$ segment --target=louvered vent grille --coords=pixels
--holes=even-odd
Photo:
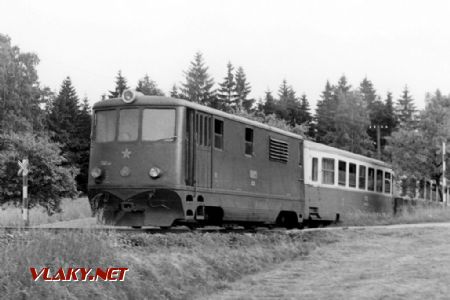
[[[270,137],[269,150],[269,158],[270,160],[284,163],[287,163],[289,154],[288,151],[288,143],[283,141],[271,138]]]

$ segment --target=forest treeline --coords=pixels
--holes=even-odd
[[[298,94],[286,79],[282,79],[277,91],[266,90],[258,99],[251,98],[251,84],[242,66],[235,67],[230,61],[224,67],[224,77],[217,82],[209,73],[202,53],[196,53],[192,61],[184,72],[182,82],[176,83],[166,95],[146,73],[135,85],[130,85],[121,71],[112,76],[112,90],[105,90],[102,100],[119,97],[126,88],[133,88],[146,95],[164,95],[188,100],[294,132],[312,140],[356,153],[380,158],[393,164],[397,175],[415,179],[430,178],[439,182],[442,177],[442,143],[450,140],[450,97],[442,94],[439,90],[426,96],[424,109],[418,111],[406,85],[400,95],[379,95],[370,79],[364,77],[358,86],[352,87],[343,74],[336,82],[326,82],[313,113],[306,94]],[[80,99],[69,76],[63,79],[59,91],[54,91],[40,83],[36,67],[40,61],[37,54],[20,52],[19,47],[12,45],[9,36],[0,34],[0,204],[7,202],[19,203],[21,196],[21,179],[17,174],[17,161],[26,157],[30,160],[30,195],[31,205],[43,205],[51,213],[59,210],[59,200],[64,197],[73,197],[87,189],[90,131],[92,114],[87,97]]]

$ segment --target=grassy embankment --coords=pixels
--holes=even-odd
[[[310,233],[298,231],[284,234],[274,232],[251,234],[186,233],[182,234],[151,235],[143,233],[101,233],[92,231],[65,233],[56,233],[34,231],[0,237],[0,263],[2,267],[2,274],[0,278],[0,297],[11,299],[35,298],[44,299],[78,299],[82,298],[109,299],[195,299],[199,296],[206,295],[225,288],[231,283],[246,275],[269,269],[282,262],[298,259],[321,245],[334,242],[329,233]],[[75,267],[125,267],[130,268],[124,282],[32,282],[29,267],[49,267],[53,269]]]
[[[345,213],[341,218],[341,222],[336,226],[361,226],[382,225],[405,224],[419,223],[438,222],[450,222],[450,207],[434,206],[425,206],[420,205],[416,206],[407,206],[396,214],[388,213],[371,213],[359,211],[353,211]]]
[[[29,211],[30,225],[34,225],[45,224],[91,217],[91,210],[87,198],[80,198],[76,199],[64,199],[61,204],[62,212],[49,216],[42,207],[35,207]],[[0,208],[0,226],[18,226],[22,224],[21,208],[5,205]]]

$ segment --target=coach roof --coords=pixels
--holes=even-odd
[[[234,115],[189,101],[167,97],[157,96],[146,96],[139,93],[136,99],[132,104],[127,104],[120,98],[109,99],[100,101],[94,104],[93,110],[120,107],[147,106],[147,105],[158,106],[183,106],[207,113],[217,116],[237,121],[249,125],[272,131],[283,135],[299,139],[304,139],[302,136],[274,127],[255,121],[242,117]]]

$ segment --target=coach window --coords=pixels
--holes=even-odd
[[[106,142],[110,142],[114,141],[115,137],[116,129],[116,118],[117,114],[116,110],[107,110],[105,111],[97,111],[95,114],[95,141],[101,143]]]
[[[119,119],[118,140],[121,141],[136,141],[138,137],[139,119],[139,109],[120,109]]]
[[[203,140],[204,136],[203,134],[204,130],[204,116],[202,115],[200,115],[199,132],[199,145],[204,145],[204,138]]]
[[[327,158],[323,158],[322,161],[322,183],[325,184],[329,184],[333,185],[335,181],[335,169],[334,165],[335,161],[334,159]]]
[[[204,143],[203,144],[208,147],[210,146],[210,133],[211,123],[210,119],[212,119],[208,116],[205,116],[204,119],[204,140],[203,138]]]
[[[368,190],[370,191],[374,191],[375,187],[375,170],[372,168],[368,168]]]
[[[248,155],[253,156],[253,143],[254,133],[253,129],[249,128],[245,128],[245,154]]]
[[[384,192],[388,194],[390,194],[391,190],[391,174],[389,172],[385,172],[384,182],[385,182],[384,188]]]
[[[142,141],[174,140],[175,136],[175,130],[176,116],[175,109],[143,109],[142,130]]]
[[[361,165],[359,167],[359,186],[358,184],[359,189],[365,190],[366,188],[366,167]]]
[[[342,161],[338,161],[338,172],[339,170],[338,177],[338,184],[342,186],[345,186],[346,184],[346,162]]]
[[[318,181],[318,158],[314,157],[312,159],[312,175],[311,173],[312,177],[312,181]]]
[[[224,129],[224,125],[222,120],[214,119],[214,148],[222,150],[223,148],[223,139]]]
[[[356,186],[356,164],[350,163],[349,164],[349,187],[355,188]]]
[[[376,192],[383,192],[383,171],[381,170],[377,170],[376,175]]]

